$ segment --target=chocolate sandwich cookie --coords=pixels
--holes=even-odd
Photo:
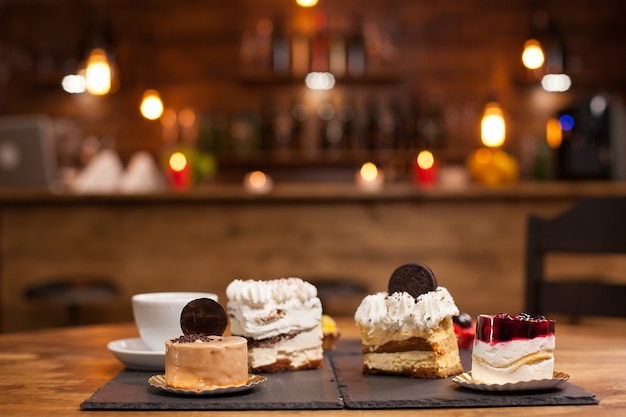
[[[398,292],[407,292],[415,298],[428,292],[436,290],[438,284],[435,276],[431,269],[422,264],[417,263],[415,264],[406,264],[399,267],[392,273],[388,283],[388,293],[391,294]]]
[[[181,313],[180,320],[181,329],[185,335],[198,334],[215,335],[222,336],[227,326],[227,315],[223,307],[217,302],[208,298],[201,298],[189,302],[183,309]]]

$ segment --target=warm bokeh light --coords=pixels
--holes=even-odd
[[[558,118],[552,118],[547,121],[546,127],[546,139],[549,146],[554,149],[559,147],[562,142],[562,132],[560,124]]]
[[[180,111],[178,117],[179,122],[182,127],[188,127],[186,128],[193,126],[196,120],[196,115],[194,111],[191,109],[187,108]]]
[[[105,95],[109,93],[111,89],[111,84],[112,72],[110,63],[105,51],[97,47],[96,49],[92,50],[88,58],[87,62],[85,80],[86,78],[86,88],[89,93],[95,95]]]
[[[384,183],[384,175],[383,171],[378,169],[376,165],[372,162],[366,162],[360,167],[359,171],[355,173],[355,182],[358,188],[366,192],[378,192],[383,189]]]
[[[249,178],[249,182],[252,187],[257,188],[261,188],[265,186],[267,182],[267,178],[265,174],[263,172],[259,171],[255,171],[250,174]]]
[[[571,79],[568,75],[564,74],[547,74],[542,77],[541,83],[542,87],[545,91],[552,92],[564,92],[569,90],[571,86]]]
[[[497,147],[502,146],[505,141],[506,128],[505,125],[504,116],[502,110],[498,104],[494,102],[487,103],[481,122],[481,140],[484,145],[490,147]]]
[[[175,126],[177,121],[177,117],[176,112],[172,109],[166,109],[161,116],[160,120],[163,127],[170,128],[176,127]]]
[[[156,90],[150,89],[144,93],[140,107],[141,114],[147,119],[151,120],[155,120],[159,118],[163,113],[164,108],[159,94]]]
[[[318,0],[296,0],[296,2],[299,6],[304,7],[312,7],[318,4]]]
[[[335,78],[331,73],[327,72],[312,72],[307,75],[305,79],[305,83],[308,88],[312,90],[329,90],[333,88],[335,84]]]
[[[181,152],[174,152],[170,157],[168,162],[171,169],[176,172],[180,172],[184,170],[186,168],[187,164],[187,159],[183,153]]]
[[[545,58],[543,50],[540,43],[536,39],[531,39],[525,42],[524,49],[522,55],[522,61],[525,67],[529,69],[535,69],[539,68],[544,64]]]
[[[431,152],[427,150],[423,150],[418,154],[417,159],[417,163],[418,167],[422,169],[427,170],[432,168],[435,162],[434,156],[433,156],[432,152]]]
[[[360,175],[362,179],[369,182],[374,181],[375,181],[378,176],[378,170],[375,164],[371,162],[367,162],[362,165],[362,166],[360,170]]]
[[[86,92],[86,81],[84,76],[77,74],[70,74],[72,75],[67,75],[63,78],[62,83],[63,90],[69,93],[74,94],[78,94]]]
[[[499,149],[486,148],[484,147],[478,149],[468,156],[467,162],[467,166],[470,176],[479,183],[490,186],[500,186],[514,183],[518,180],[520,175],[519,164],[513,156]]]
[[[256,194],[263,194],[267,193],[271,191],[273,187],[273,182],[271,177],[263,172],[259,170],[248,172],[244,178],[243,184],[245,190],[251,193]]]

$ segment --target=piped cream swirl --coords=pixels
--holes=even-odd
[[[354,318],[359,327],[383,327],[390,331],[418,329],[422,331],[437,328],[442,319],[459,314],[459,310],[447,289],[443,287],[439,287],[435,290],[421,295],[416,299],[409,294],[404,292],[390,294],[383,292],[369,295],[364,298],[356,311]]]
[[[226,289],[227,301],[227,309],[230,319],[231,330],[232,334],[259,339],[263,339],[283,334],[289,334],[319,328],[321,333],[321,327],[320,323],[322,311],[321,301],[317,296],[317,290],[315,286],[299,278],[291,277],[265,281],[247,280],[233,280]]]

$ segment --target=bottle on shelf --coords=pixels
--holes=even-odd
[[[313,16],[314,35],[312,40],[311,49],[311,71],[316,72],[325,72],[329,71],[329,39],[327,17],[324,13],[315,13]]]
[[[272,67],[275,74],[279,76],[285,76],[289,74],[291,61],[290,58],[290,48],[289,41],[287,37],[283,18],[280,16],[274,19],[274,27],[272,33]]]
[[[353,30],[348,43],[347,62],[347,72],[350,77],[357,78],[362,77],[365,73],[365,39],[363,33],[363,24],[361,18],[355,19]]]
[[[382,139],[381,134],[380,123],[381,119],[378,104],[374,99],[370,99],[366,106],[365,138],[365,147],[369,150],[374,150],[380,147]]]
[[[292,141],[294,149],[303,149],[305,142],[305,136],[306,132],[305,125],[309,116],[307,107],[303,103],[297,102],[295,99],[292,104],[290,113],[292,120]]]
[[[299,77],[303,78],[308,72],[310,68],[310,42],[308,37],[303,33],[299,31],[295,31],[291,37],[291,72],[294,77]]]
[[[337,78],[345,77],[347,64],[347,49],[345,33],[345,25],[343,19],[336,19],[331,20],[329,26],[330,30],[329,49],[329,71]]]

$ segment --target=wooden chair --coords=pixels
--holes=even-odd
[[[612,316],[626,317],[626,285],[603,283],[598,275],[584,280],[556,281],[545,280],[545,258],[548,253],[626,254],[626,197],[588,197],[582,199],[566,212],[552,219],[543,219],[533,215],[529,216],[527,228],[526,279],[526,310],[529,314],[564,313],[578,320],[582,315]]]
[[[49,279],[42,283],[29,288],[25,292],[26,298],[30,300],[38,300],[64,306],[67,308],[68,319],[67,325],[75,325],[84,324],[81,320],[81,311],[83,307],[111,301],[119,295],[120,289],[107,277],[84,275],[77,275],[75,276],[57,277]]]

